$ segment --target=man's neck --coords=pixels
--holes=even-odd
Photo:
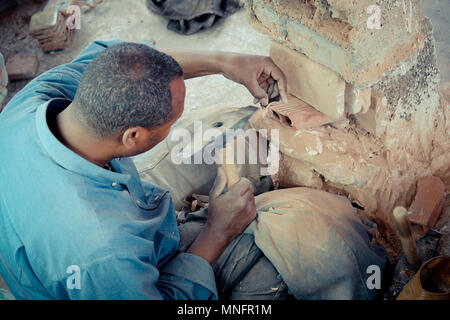
[[[76,119],[74,113],[72,104],[57,115],[56,119],[52,119],[55,121],[54,132],[55,136],[67,147],[85,159],[101,167],[104,167],[115,157],[107,151],[111,149],[111,142],[93,137],[87,131]]]

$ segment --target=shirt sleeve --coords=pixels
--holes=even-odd
[[[196,255],[185,253],[180,253],[172,258],[166,265],[159,270],[151,264],[136,257],[110,257],[92,265],[86,268],[80,268],[80,286],[71,288],[63,282],[59,287],[64,287],[70,299],[93,300],[217,300],[217,292],[213,270],[207,261]],[[68,278],[63,281],[73,281]]]
[[[2,112],[0,116],[5,117],[9,116],[17,112],[29,112],[33,111],[41,104],[53,98],[63,98],[73,100],[81,77],[88,64],[103,50],[108,47],[121,42],[119,39],[112,41],[94,41],[75,58],[72,62],[58,66],[47,71],[37,77],[31,81],[11,99]]]

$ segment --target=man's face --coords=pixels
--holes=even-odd
[[[179,77],[171,81],[170,86],[172,101],[172,105],[173,109],[167,122],[159,126],[150,128],[139,128],[133,143],[135,144],[131,147],[127,148],[126,154],[120,156],[133,156],[148,151],[167,137],[170,132],[171,127],[178,119],[182,115],[184,108],[185,93],[186,89],[183,77]]]

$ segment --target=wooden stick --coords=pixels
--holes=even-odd
[[[415,241],[412,235],[411,230],[410,222],[408,216],[407,210],[403,207],[396,207],[393,212],[394,219],[404,252],[407,260],[409,264],[414,265],[419,265],[419,259]]]
[[[222,150],[223,154],[222,155],[223,162],[222,166],[224,170],[227,177],[227,188],[229,189],[240,180],[239,174],[236,166],[234,162],[230,163],[227,162],[227,149],[230,144],[233,143],[233,148],[234,146],[234,142],[235,140],[233,138],[232,142],[227,143],[225,147]]]

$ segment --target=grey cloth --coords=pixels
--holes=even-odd
[[[282,300],[289,297],[288,288],[274,267],[255,244],[253,235],[247,234],[241,234],[230,243],[218,259],[213,266],[219,298],[226,300]],[[206,223],[208,210],[206,208],[199,211],[189,214],[185,221],[179,226],[180,238],[180,242],[179,251],[184,252],[188,249],[201,231]]]
[[[239,0],[147,0],[147,6],[154,12],[170,20],[169,21],[167,28],[178,33],[188,35],[192,34],[210,27],[217,23],[220,20],[230,15],[240,9],[242,5]]]
[[[350,202],[347,198],[319,190],[299,187],[273,191],[256,196],[257,219],[244,232],[254,235],[255,243],[283,277],[292,294],[298,299],[327,299],[338,300],[373,299],[378,293],[377,286],[371,285],[377,282],[381,284],[386,263],[386,253],[383,247],[372,245],[367,231]]]

